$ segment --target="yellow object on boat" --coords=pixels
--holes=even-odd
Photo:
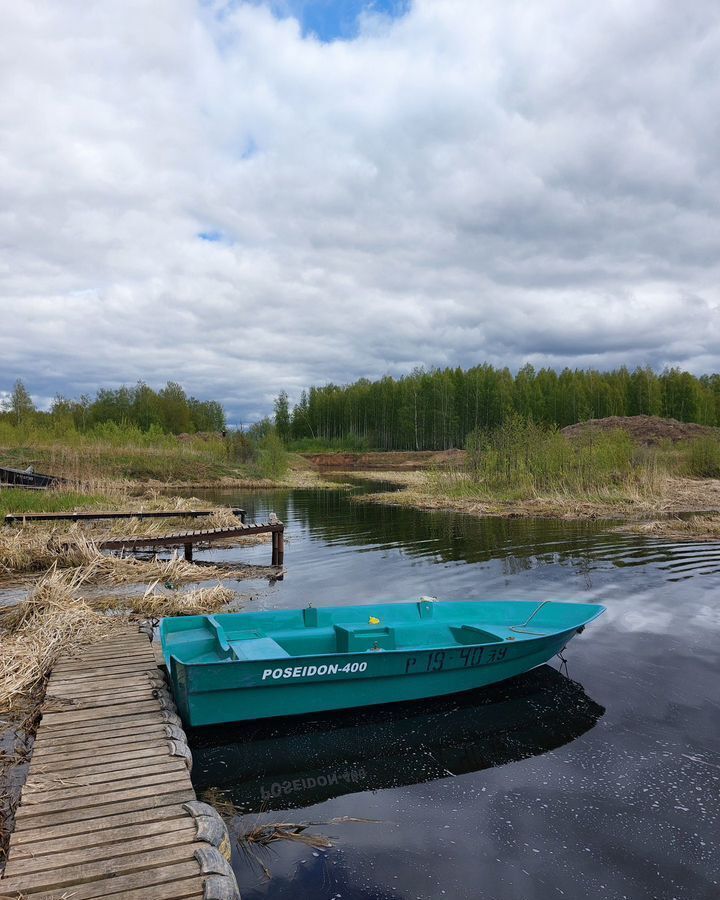
[[[369,624],[374,625],[380,624],[380,619],[374,616],[370,616],[369,619]]]

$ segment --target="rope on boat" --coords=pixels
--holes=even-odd
[[[543,600],[532,613],[526,621],[520,625],[516,626],[510,626],[509,630],[521,633],[542,636],[543,632],[534,632],[529,630],[525,630],[526,627],[540,610],[547,604],[553,601],[549,600]]]
[[[569,678],[568,664],[568,660],[563,654],[565,648],[564,648],[556,654],[560,661],[559,672],[564,673],[567,678]]]

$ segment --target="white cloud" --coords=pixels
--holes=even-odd
[[[117,382],[178,380],[196,394],[220,398],[243,418],[266,408],[279,389],[407,371],[417,364],[534,363],[538,365],[680,364],[696,371],[717,367],[720,249],[717,117],[719,99],[720,14],[715,4],[644,0],[582,4],[417,0],[403,19],[364,18],[358,39],[327,44],[302,36],[298,23],[257,4],[200,5],[184,0],[89,4],[4,4],[0,107],[0,384],[23,376],[35,394],[74,393]],[[221,241],[201,240],[202,232],[217,232]]]

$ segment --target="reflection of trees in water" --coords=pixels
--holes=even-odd
[[[311,537],[332,544],[356,547],[362,550],[396,548],[408,556],[435,558],[439,561],[478,563],[501,560],[504,574],[509,576],[543,565],[565,565],[584,575],[589,586],[592,569],[600,561],[619,567],[632,567],[655,563],[671,568],[693,566],[692,552],[681,544],[612,532],[604,522],[545,519],[480,518],[448,510],[423,510],[351,502],[352,492],[344,490],[262,492],[239,496],[234,492],[209,492],[209,499],[247,506],[250,519],[266,516],[272,509],[289,527],[288,538],[292,540],[292,526],[304,528]],[[703,550],[703,564],[716,571],[720,563],[720,555]]]
[[[192,735],[194,764],[193,781],[198,789],[218,792],[244,811],[300,807],[348,793],[420,783],[452,775],[474,772],[543,753],[566,744],[593,727],[605,710],[586,695],[582,687],[547,665],[510,681],[472,692],[408,704],[398,704],[320,716],[263,721],[205,730]]]
[[[548,519],[522,519],[480,518],[446,510],[427,511],[373,504],[351,503],[349,496],[338,492],[299,492],[292,504],[292,515],[313,535],[329,542],[357,546],[400,546],[408,554],[421,556],[436,555],[443,561],[481,562],[499,558],[506,560],[509,572],[524,570],[538,563],[577,563],[578,557],[587,557],[597,551],[601,527],[597,523],[584,521],[571,522]],[[616,545],[618,536],[608,535],[609,542]]]

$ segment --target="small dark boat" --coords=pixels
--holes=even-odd
[[[4,467],[0,467],[0,485],[32,489],[45,489],[63,481],[63,479],[50,475],[35,472],[31,466],[23,470],[19,469]]]

